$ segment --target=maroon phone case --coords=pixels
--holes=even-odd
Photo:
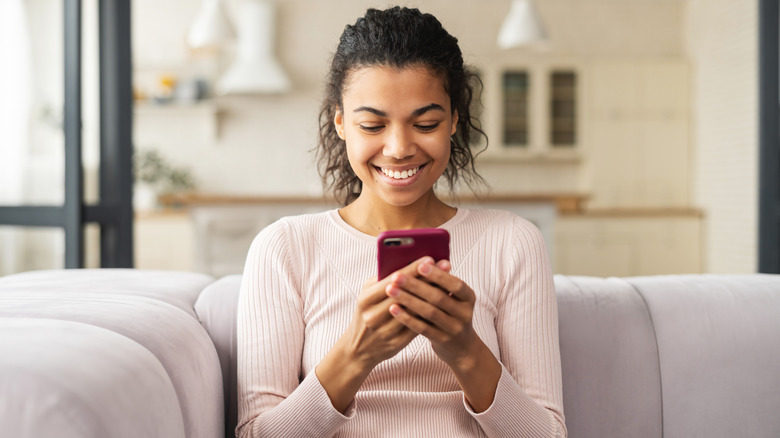
[[[427,228],[423,229],[399,230],[388,231],[380,233],[377,239],[378,251],[378,279],[380,280],[412,262],[425,256],[430,256],[436,261],[449,259],[449,234],[446,230],[438,228]],[[407,239],[400,243],[397,239]]]

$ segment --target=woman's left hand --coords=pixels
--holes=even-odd
[[[434,264],[432,259],[417,266],[417,276],[411,276],[406,273],[395,272],[391,282],[384,288],[387,295],[397,301],[389,306],[389,312],[399,321],[411,330],[428,338],[435,353],[449,366],[462,389],[467,401],[475,412],[482,412],[491,406],[502,371],[502,367],[490,350],[479,337],[473,328],[472,321],[476,299],[474,291],[461,280],[450,274],[451,266],[447,260]]]
[[[462,281],[449,273],[451,266],[448,261],[442,260],[435,264],[431,261],[418,265],[418,277],[397,273],[386,288],[387,295],[396,301],[389,309],[391,314],[411,330],[424,336],[429,339],[436,354],[451,367],[457,367],[462,360],[469,358],[476,342],[481,342],[473,329],[472,319],[476,296],[472,289]]]

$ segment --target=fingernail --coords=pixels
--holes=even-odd
[[[395,274],[395,275],[393,279],[393,283],[400,286],[401,284],[402,286],[405,282],[405,279],[403,275],[401,274]]]
[[[395,316],[399,315],[401,312],[400,306],[396,305],[392,305],[389,309],[390,313]]]
[[[392,285],[389,285],[387,289],[387,294],[392,297],[396,297],[400,295],[400,290]]]
[[[427,263],[423,263],[419,266],[418,271],[423,275],[427,275],[431,273],[432,269],[431,265]]]

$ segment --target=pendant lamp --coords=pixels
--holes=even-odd
[[[512,0],[511,6],[508,14],[504,21],[499,33],[497,43],[503,49],[507,49],[524,46],[537,45],[548,42],[545,27],[532,0]]]
[[[218,48],[235,38],[235,32],[226,14],[225,8],[222,0],[203,0],[201,7],[192,26],[187,35],[187,42],[190,47],[198,49],[203,48]]]

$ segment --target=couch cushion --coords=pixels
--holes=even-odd
[[[629,280],[645,298],[655,326],[662,372],[664,427],[665,437],[761,437],[780,436],[780,417],[776,414],[780,403],[780,275],[690,275],[635,278]]]
[[[193,306],[199,295],[206,286],[214,281],[213,277],[204,274],[187,272],[124,269],[70,269],[66,270],[50,270],[32,271],[0,277],[0,295],[4,292],[19,292],[38,293],[55,292],[59,294],[66,294],[72,292],[99,292],[103,291],[136,296],[143,296],[163,301],[176,306],[194,316]]]
[[[238,302],[241,280],[241,275],[231,275],[222,278],[208,286],[201,294],[195,305],[195,309],[204,327],[211,337],[218,354],[222,369],[225,404],[225,430],[226,436],[233,436],[238,422],[237,377],[237,355],[236,322]]]
[[[187,437],[213,437],[224,433],[224,406],[220,363],[211,339],[196,317],[193,306],[203,287],[210,282],[211,277],[199,274],[156,271],[128,270],[70,270],[66,271],[42,271],[10,276],[0,279],[0,319],[17,317],[54,319],[80,322],[113,331],[137,342],[156,356],[168,374],[176,391]]]
[[[115,438],[158,437],[184,437],[184,425],[175,389],[165,369],[155,356],[142,346],[126,337],[105,329],[77,322],[44,319],[0,318],[0,395],[0,436],[7,437]]]
[[[570,436],[579,438],[628,437],[662,437],[661,386],[658,355],[652,322],[642,298],[629,283],[617,278],[607,279],[556,275],[555,280],[558,302],[564,405],[564,413]]]

